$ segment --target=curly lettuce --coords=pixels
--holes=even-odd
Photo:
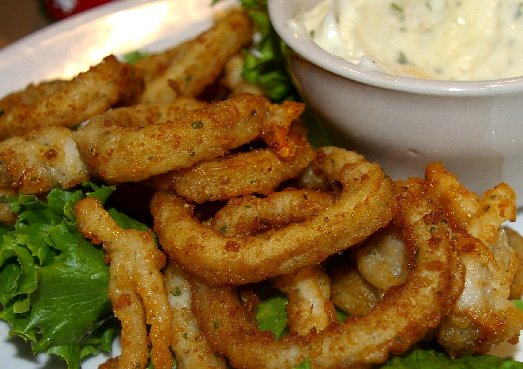
[[[82,237],[77,228],[74,207],[75,202],[86,196],[93,196],[105,202],[113,191],[112,187],[100,187],[90,184],[81,189],[69,191],[54,189],[43,200],[35,196],[21,195],[9,199],[12,209],[19,215],[14,226],[0,226],[0,318],[10,325],[10,335],[19,336],[30,343],[35,354],[43,352],[64,358],[69,368],[79,368],[83,358],[104,351],[110,351],[112,340],[117,327],[113,318],[111,305],[107,295],[109,279],[109,270],[104,260],[104,252]]]
[[[454,359],[449,357],[443,353],[435,350],[427,350],[417,349],[403,356],[392,358],[388,363],[381,367],[381,369],[523,369],[523,363],[515,361],[510,359],[506,359],[491,355],[467,356]]]
[[[270,21],[267,8],[267,0],[240,0],[239,2],[246,11],[254,26],[255,30],[255,35],[252,46],[248,49],[244,50],[244,55],[245,61],[242,73],[242,77],[249,82],[258,85],[267,96],[272,100],[278,102],[285,100],[298,100],[300,99],[287,68],[286,56],[287,50],[286,46],[279,37],[273,27]],[[212,0],[212,5],[219,3],[222,0]]]

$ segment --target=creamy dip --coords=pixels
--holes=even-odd
[[[356,64],[363,63],[392,74],[443,80],[481,80],[523,76],[523,1],[500,0],[325,0],[290,23],[296,26],[305,27],[317,44],[329,52]]]

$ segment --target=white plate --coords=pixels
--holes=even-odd
[[[218,6],[210,7],[211,0],[120,0],[101,6],[54,24],[0,50],[0,97],[12,91],[23,88],[29,83],[54,78],[69,78],[101,61],[103,57],[111,53],[119,55],[145,47],[149,50],[159,50],[180,42],[211,26],[211,14],[233,3],[229,0]]]
[[[213,13],[232,4],[234,0],[227,1],[219,6],[210,8],[210,0],[120,0],[91,10],[50,26],[0,50],[0,97],[12,91],[24,88],[28,83],[57,78],[69,78],[97,63],[109,53],[120,55],[139,49],[153,51],[157,51],[176,44],[194,36],[210,27]],[[16,337],[12,339],[8,339],[8,327],[4,322],[0,322],[0,355],[2,368],[17,369],[62,369],[67,367],[57,359],[41,355],[36,358],[32,355],[29,346]],[[503,355],[513,355],[518,360],[523,361],[523,345],[514,347],[507,345],[497,351]],[[106,360],[106,356],[100,355],[83,363],[82,369],[93,369]],[[523,233],[523,213],[519,221],[510,226]],[[115,342],[113,355],[119,351],[119,343]]]

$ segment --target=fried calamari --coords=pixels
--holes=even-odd
[[[8,96],[0,100],[0,107],[4,113],[0,115],[0,140],[8,137],[23,135],[34,129],[50,126],[56,126],[73,127],[94,116],[101,113],[114,106],[132,104],[142,91],[143,81],[140,71],[127,63],[120,62],[113,56],[108,56],[101,62],[67,82],[61,81],[47,82],[40,86],[29,86],[25,92],[19,92],[14,96]],[[26,92],[30,96],[23,96]]]
[[[0,137],[16,135],[0,143],[0,199],[19,193],[43,194],[54,187],[68,188],[88,180],[117,185],[117,193],[132,210],[138,201],[150,205],[146,222],[157,232],[122,229],[95,198],[79,200],[75,209],[81,234],[96,244],[103,245],[110,271],[109,295],[115,315],[121,322],[122,354],[101,365],[99,369],[142,368],[171,369],[174,360],[177,368],[293,368],[307,361],[312,368],[369,368],[411,348],[419,340],[436,339],[451,356],[487,352],[493,345],[505,341],[513,342],[523,327],[523,314],[513,307],[510,298],[521,297],[523,268],[515,254],[523,254],[523,239],[502,226],[516,217],[514,194],[505,183],[497,186],[481,197],[468,190],[440,164],[428,165],[425,178],[393,182],[380,167],[356,153],[336,147],[311,148],[300,118],[305,106],[296,102],[272,103],[242,77],[243,58],[239,49],[249,44],[252,30],[245,12],[233,10],[224,14],[212,29],[176,47],[148,56],[133,67],[111,57],[70,81],[53,81],[31,86],[0,100],[2,130]],[[281,339],[259,327],[256,316],[259,305],[274,294],[286,303],[286,326]],[[0,220],[12,224],[14,217],[6,203],[0,203]],[[133,195],[126,194],[125,186],[133,187]]]
[[[172,345],[176,358],[177,369],[226,369],[227,365],[223,357],[215,353],[201,330],[192,310],[192,291],[188,275],[173,263],[169,263],[164,273],[165,284],[168,291],[168,298],[172,313],[172,319],[171,323],[173,332],[173,341]]]
[[[304,337],[291,333],[278,340],[270,333],[258,330],[256,322],[241,304],[233,286],[209,286],[193,278],[194,303],[193,307],[202,327],[216,351],[228,357],[234,367],[251,368],[292,368],[308,359],[314,368],[328,368],[343,367],[360,368],[384,362],[390,353],[399,354],[421,339],[439,324],[449,308],[452,273],[448,267],[456,256],[452,244],[452,232],[442,213],[423,195],[424,187],[415,183],[402,185],[398,194],[400,210],[396,220],[402,227],[410,257],[415,263],[405,283],[388,291],[381,303],[366,315],[358,319],[349,318],[342,323],[333,323],[322,331]]]
[[[302,104],[289,102],[279,105],[271,104],[265,97],[246,94],[214,103],[202,109],[188,112],[171,121],[140,127],[119,126],[118,122],[107,120],[95,120],[75,131],[74,137],[82,157],[88,166],[92,175],[108,183],[137,182],[155,175],[182,168],[187,168],[202,160],[209,160],[225,154],[230,150],[258,138],[266,139],[277,147],[288,144],[284,141],[274,139],[275,135],[280,137],[282,130],[286,135],[293,120],[297,119],[303,109]]]
[[[304,337],[312,332],[318,332],[322,331],[335,321],[336,315],[335,307],[331,299],[331,282],[329,277],[324,269],[321,265],[313,265],[304,267],[294,272],[277,277],[274,281],[274,286],[286,294],[288,301],[286,308],[288,319],[288,325],[291,332],[295,332]]]
[[[174,193],[157,192],[152,199],[151,210],[154,220],[154,228],[158,235],[161,243],[168,255],[185,269],[198,275],[213,284],[234,283],[239,284],[260,281],[266,278],[292,272],[304,266],[320,262],[332,254],[346,249],[363,240],[377,230],[388,224],[394,213],[395,204],[392,188],[392,181],[386,176],[378,165],[369,162],[356,153],[333,147],[321,148],[316,160],[312,164],[333,183],[340,183],[342,188],[335,203],[306,221],[293,223],[272,232],[242,237],[227,237],[215,230],[203,224],[193,216],[193,206]]]
[[[486,192],[481,198],[464,187],[453,174],[449,173],[442,165],[432,164],[427,167],[427,181],[429,182],[432,196],[442,203],[449,220],[462,234],[457,240],[457,249],[460,260],[465,268],[465,286],[458,300],[439,331],[439,341],[451,355],[461,355],[467,353],[486,353],[496,344],[518,337],[523,325],[523,312],[516,308],[509,299],[512,281],[518,268],[517,254],[509,245],[506,235],[501,226],[508,220],[515,220],[516,209],[514,192],[505,184],[501,184]]]
[[[25,194],[39,194],[49,192],[54,186],[66,189],[76,186],[89,179],[87,168],[80,156],[71,131],[64,127],[48,127],[20,136],[12,137],[0,142],[0,188],[17,190]]]
[[[272,148],[258,149],[222,156],[216,159],[199,163],[189,168],[173,171],[150,178],[146,183],[159,190],[175,192],[186,199],[196,203],[203,203],[209,201],[225,200],[249,194],[269,195],[283,182],[296,177],[310,164],[314,157],[314,151],[308,142],[301,126],[292,125],[287,140],[292,154],[282,159]]]
[[[254,235],[283,228],[293,223],[306,221],[309,217],[316,216],[334,203],[335,197],[330,193],[325,193],[314,190],[289,188],[272,193],[265,197],[259,197],[250,195],[237,198],[232,198],[206,223],[212,228],[226,236],[235,237]]]
[[[173,358],[170,349],[172,337],[172,315],[167,298],[167,294],[161,270],[165,265],[166,259],[163,253],[158,249],[152,233],[129,229],[124,229],[117,225],[97,199],[87,198],[76,203],[75,210],[78,221],[78,226],[83,236],[89,239],[95,244],[102,244],[110,265],[110,276],[109,295],[115,315],[122,324],[121,342],[122,352],[118,359],[118,368],[145,368],[149,361],[149,349],[153,366],[158,369],[172,369]]]
[[[183,43],[172,50],[163,52],[164,57],[157,57],[151,61],[145,60],[136,66],[146,71],[145,89],[141,97],[141,103],[160,103],[174,101],[178,95],[196,96],[202,92],[205,87],[213,83],[219,76],[226,62],[243,47],[251,43],[250,21],[246,14],[242,11],[234,9],[217,19],[214,26],[208,31],[195,38]]]

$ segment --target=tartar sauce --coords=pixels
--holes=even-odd
[[[482,80],[523,76],[523,1],[502,0],[325,0],[290,23],[296,26],[304,27],[318,45],[331,53],[357,64],[363,63],[392,74],[442,80]]]

